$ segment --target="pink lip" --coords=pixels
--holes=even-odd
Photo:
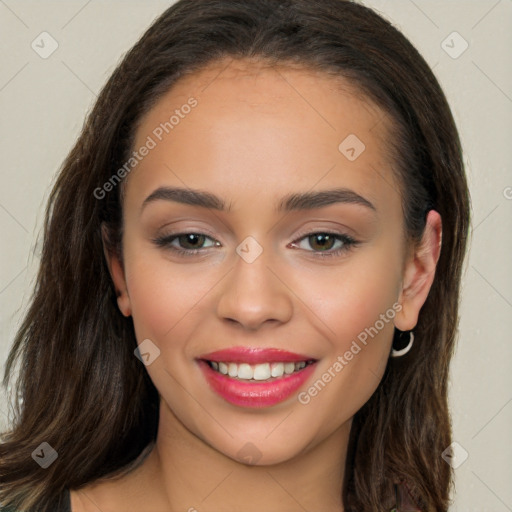
[[[222,374],[212,369],[207,362],[199,359],[198,363],[211,389],[227,401],[238,406],[252,408],[258,408],[269,407],[285,400],[301,387],[310,376],[315,368],[315,363],[307,365],[306,367],[298,371],[288,375],[268,381],[262,381],[258,382],[250,381],[245,382]]]
[[[211,361],[256,364],[268,362],[297,362],[314,360],[314,358],[306,355],[298,354],[279,349],[240,347],[234,347],[217,351],[200,356],[199,359]]]

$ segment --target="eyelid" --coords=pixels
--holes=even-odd
[[[352,235],[329,228],[325,229],[317,229],[315,228],[311,229],[312,228],[302,231],[296,236],[295,241],[301,240],[302,238],[316,234],[326,234],[350,239],[355,240],[355,239]]]

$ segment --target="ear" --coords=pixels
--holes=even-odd
[[[131,305],[126,283],[123,265],[118,255],[112,250],[106,226],[102,223],[101,231],[104,254],[107,264],[116,292],[118,306],[122,314],[126,317],[131,316]]]
[[[420,310],[426,300],[434,279],[436,267],[440,255],[442,239],[442,221],[438,211],[430,210],[427,216],[425,229],[419,246],[413,249],[405,265],[402,287],[398,301],[402,305],[402,309],[395,317],[395,326],[402,331],[410,331],[416,326]]]

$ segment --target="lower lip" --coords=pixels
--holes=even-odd
[[[315,363],[310,364],[301,370],[267,382],[263,381],[258,382],[250,381],[246,382],[229,377],[214,370],[203,360],[199,360],[198,363],[207,381],[212,389],[219,395],[227,401],[235,405],[243,407],[258,408],[268,407],[284,401],[300,388],[309,377],[314,370]]]

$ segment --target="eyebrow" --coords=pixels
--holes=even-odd
[[[332,189],[314,192],[294,193],[288,195],[282,198],[276,206],[276,213],[322,208],[337,203],[355,204],[364,206],[376,212],[375,206],[367,199],[358,194],[354,190],[343,188]],[[223,199],[209,192],[189,188],[171,187],[160,187],[151,193],[143,202],[142,209],[150,203],[159,200],[171,201],[189,205],[227,212],[231,211],[231,204],[228,205]]]

